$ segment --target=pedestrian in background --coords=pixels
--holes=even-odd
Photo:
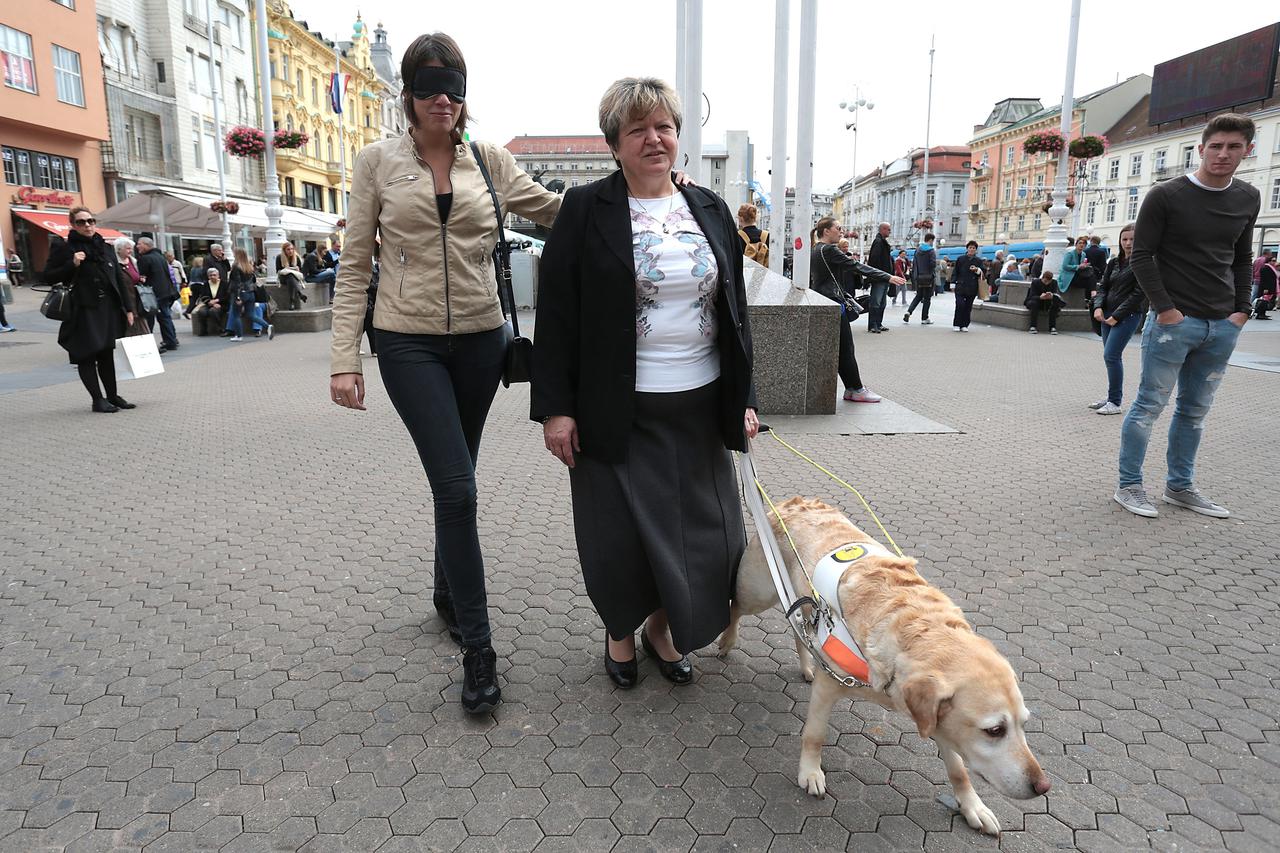
[[[769,254],[768,239],[768,232],[760,229],[757,225],[758,211],[755,205],[743,203],[737,211],[737,217],[739,228],[738,235],[742,243],[744,256],[751,259],[760,264],[767,266]]]
[[[228,327],[233,333],[230,342],[239,342],[243,340],[245,325],[249,324],[255,331],[256,336],[260,337],[263,330],[267,331],[269,340],[273,338],[274,332],[272,327],[256,313],[255,307],[259,300],[259,288],[255,269],[246,251],[240,247],[235,247],[234,252],[235,262],[231,271],[230,294],[234,300],[228,311]],[[261,300],[265,305],[266,297],[263,291]]]
[[[135,304],[129,290],[127,278],[114,251],[96,231],[96,220],[88,208],[77,204],[67,213],[73,228],[64,242],[53,245],[43,279],[49,284],[64,284],[71,288],[72,316],[60,324],[58,342],[67,352],[92,400],[92,411],[106,413],[135,408],[118,394],[113,353],[116,342],[135,321]]]
[[[1108,379],[1108,395],[1089,407],[1099,414],[1106,415],[1120,414],[1123,388],[1123,367],[1122,354],[1147,309],[1146,301],[1130,263],[1135,229],[1134,222],[1124,225],[1119,235],[1119,253],[1108,262],[1093,303],[1093,318],[1100,324],[1103,343],[1103,357]]]
[[[178,288],[173,281],[170,267],[163,254],[155,245],[152,238],[144,235],[138,238],[136,248],[138,253],[137,265],[144,286],[150,288],[156,307],[149,320],[153,327],[158,325],[161,333],[160,352],[176,350],[179,346],[171,311],[179,296]]]
[[[955,290],[955,307],[952,326],[959,332],[967,332],[970,324],[972,307],[979,291],[979,284],[984,274],[984,267],[981,260],[977,255],[979,247],[977,241],[971,240],[966,243],[966,254],[958,258],[952,266],[951,281]]]
[[[430,483],[435,515],[434,604],[447,629],[463,646],[462,708],[475,714],[491,711],[500,700],[477,523],[476,462],[485,421],[504,367],[510,334],[495,287],[490,256],[501,235],[488,186],[471,147],[464,143],[468,117],[466,64],[456,41],[441,32],[417,37],[402,56],[402,106],[410,124],[405,136],[364,146],[355,159],[346,238],[333,311],[330,400],[343,407],[364,410],[365,391],[359,344],[367,308],[375,241],[380,236],[386,255],[381,261],[397,284],[379,293],[374,317],[381,373],[386,391],[415,443]],[[504,214],[511,212],[550,227],[562,198],[534,182],[504,147],[477,142]]]
[[[910,274],[911,264],[905,249],[899,249],[894,265],[894,273],[897,277],[907,281],[911,280]],[[904,306],[908,303],[907,286],[895,286],[891,285],[890,290],[892,294],[892,304],[896,306],[900,304]]]
[[[935,234],[927,233],[916,251],[912,271],[915,284],[915,294],[903,317],[903,322],[908,324],[917,306],[921,307],[922,314],[921,321],[922,325],[931,325],[929,310],[935,287],[935,280],[937,273],[937,256],[934,248]]]
[[[229,308],[234,307],[228,283],[222,282],[220,268],[215,265],[203,270],[204,279],[193,284],[190,311],[193,321],[193,331],[197,336],[212,335],[216,331],[223,337],[230,337],[232,333],[225,328]]]
[[[278,283],[284,287],[289,299],[290,310],[300,310],[304,302],[309,301],[305,291],[305,278],[302,269],[302,262],[294,245],[286,240],[275,260]]]
[[[893,258],[888,238],[891,232],[890,223],[882,222],[868,252],[867,265],[883,272],[893,277]],[[870,282],[870,299],[867,312],[868,320],[868,332],[875,333],[886,331],[882,323],[887,300],[887,296],[890,285],[887,277],[876,280],[868,278]]]
[[[225,250],[222,244],[216,242],[209,245],[209,253],[204,260],[204,264],[206,271],[212,267],[219,268],[221,281],[225,284],[229,281],[231,270],[231,263],[225,254]]]
[[[6,253],[7,261],[8,276],[14,287],[22,287],[22,274],[24,270],[24,265],[21,256],[17,253],[16,249],[10,248]]]
[[[131,303],[135,308],[135,319],[126,330],[125,335],[150,334],[153,327],[153,321],[158,306],[152,289],[142,281],[142,276],[134,256],[135,242],[124,235],[116,239],[113,244],[119,265],[126,278],[126,286],[131,298]]]
[[[1267,256],[1267,262],[1259,268],[1259,280],[1253,292],[1255,295],[1253,301],[1255,319],[1264,320],[1271,320],[1267,313],[1276,309],[1280,281],[1280,270],[1273,256]]]
[[[1023,304],[1030,312],[1028,332],[1032,334],[1038,334],[1042,311],[1048,313],[1049,329],[1051,335],[1057,335],[1056,322],[1064,301],[1056,286],[1052,273],[1047,271],[1042,273],[1041,278],[1031,283]]]
[[[1108,251],[1101,244],[1101,237],[1098,235],[1092,235],[1089,240],[1089,244],[1084,250],[1084,254],[1089,261],[1090,265],[1098,276],[1102,275],[1108,263]]]
[[[567,192],[542,258],[530,418],[543,423],[545,447],[568,467],[579,556],[588,594],[606,626],[604,666],[612,682],[626,689],[637,680],[635,631],[662,676],[675,684],[687,684],[693,676],[689,653],[712,642],[728,624],[734,576],[747,543],[730,450],[744,451],[758,429],[752,377],[752,350],[742,255],[731,211],[721,198],[703,187],[678,187],[673,180],[681,121],[680,98],[667,83],[653,78],[626,78],[611,84],[599,103],[599,126],[620,169],[602,180]]]
[[[198,304],[196,299],[197,291],[202,290],[207,282],[203,256],[195,255],[191,260],[190,270],[187,278],[189,291],[188,300],[183,312],[184,318],[189,318]]]
[[[1147,192],[1136,223],[1132,267],[1152,306],[1143,334],[1142,372],[1137,394],[1122,426],[1119,459],[1119,485],[1112,498],[1129,512],[1149,518],[1159,515],[1144,490],[1142,470],[1153,424],[1178,386],[1177,404],[1169,429],[1166,484],[1161,500],[1210,517],[1227,518],[1231,512],[1203,495],[1195,485],[1195,462],[1206,418],[1242,329],[1250,315],[1251,242],[1261,203],[1260,191],[1247,180],[1234,180],[1241,161],[1252,152],[1256,126],[1247,116],[1228,113],[1213,118],[1202,132],[1200,167],[1193,173],[1156,184]]]

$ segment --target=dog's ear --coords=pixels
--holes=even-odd
[[[954,692],[934,675],[913,677],[904,684],[901,693],[903,701],[916,724],[921,737],[925,739],[931,738],[940,719],[946,712]]]

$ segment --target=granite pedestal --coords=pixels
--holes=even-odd
[[[279,285],[268,285],[266,289],[278,307],[272,319],[276,333],[303,332],[317,332],[330,330],[332,322],[332,308],[328,298],[328,285],[323,283],[309,283],[302,286],[307,299],[299,310],[289,310],[290,300],[289,288]]]
[[[754,352],[754,377],[760,414],[800,415],[833,414],[836,409],[836,388],[839,336],[840,308],[832,301],[811,290],[794,288],[790,280],[744,258],[750,321]]]
[[[989,301],[973,307],[973,322],[1022,330],[1030,326],[1030,313],[1023,303],[1030,289],[1030,282],[1000,281],[997,303]],[[1059,312],[1057,327],[1059,331],[1092,332],[1091,312],[1085,305],[1084,290],[1072,289],[1065,294],[1066,304]]]

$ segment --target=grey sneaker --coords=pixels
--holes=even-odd
[[[1227,509],[1203,496],[1195,486],[1185,490],[1176,490],[1166,486],[1162,496],[1164,502],[1192,510],[1194,512],[1204,515],[1217,518],[1226,518],[1231,515]]]
[[[1108,401],[1102,406],[1094,410],[1096,414],[1103,415],[1117,415],[1122,413],[1123,411],[1122,407]]]
[[[1153,518],[1158,516],[1158,510],[1149,499],[1143,486],[1139,485],[1118,488],[1113,497],[1115,501],[1128,511],[1136,515]]]
[[[1104,406],[1109,402],[1105,397],[1089,405],[1088,408],[1095,411],[1102,408]]]

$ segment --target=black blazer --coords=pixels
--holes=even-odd
[[[634,411],[636,368],[636,282],[627,187],[621,170],[587,186],[567,190],[541,259],[530,417],[537,422],[557,414],[576,418],[582,453],[604,462],[620,462],[626,458]],[[741,246],[733,217],[724,201],[704,187],[679,188],[715,255],[720,277],[717,299],[717,340],[721,362],[719,420],[725,447],[745,451],[744,411],[756,405],[752,376],[752,345],[747,308]]]
[[[52,247],[44,275],[45,282],[52,285],[62,283],[72,287],[71,298],[76,306],[93,306],[99,303],[99,293],[110,302],[116,302],[123,312],[135,312],[135,307],[126,278],[113,249],[98,233],[88,239],[73,230],[66,240]],[[74,262],[74,254],[83,251],[86,257],[78,267]]]

